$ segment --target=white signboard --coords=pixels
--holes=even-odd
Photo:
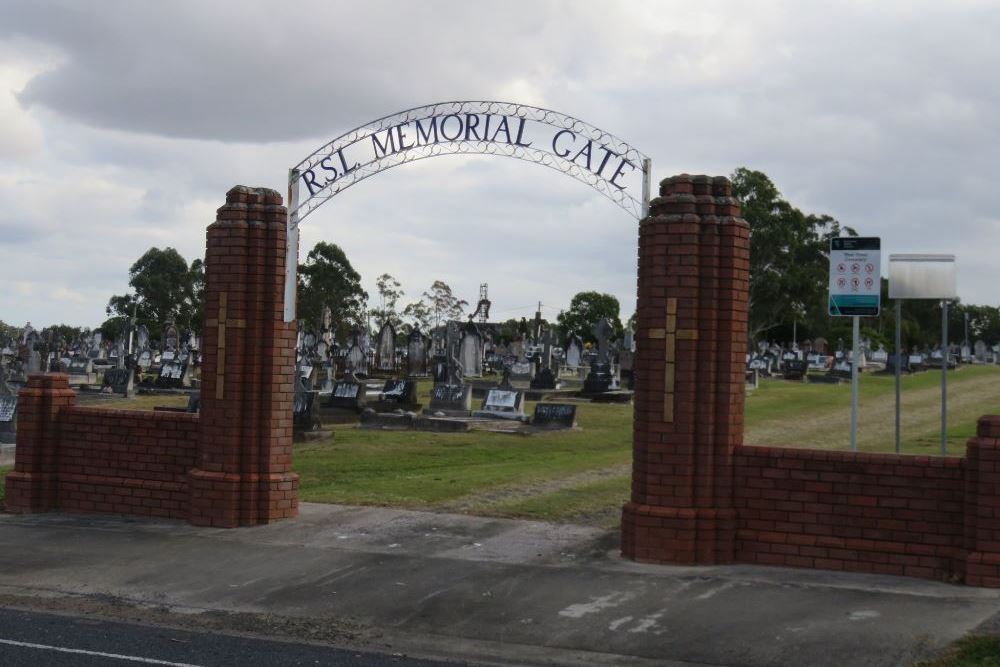
[[[880,311],[881,277],[881,266],[880,239],[876,237],[840,237],[831,239],[830,259],[829,312],[830,316],[878,316]]]

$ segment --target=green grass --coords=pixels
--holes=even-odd
[[[918,667],[1000,667],[1000,636],[968,636],[954,643],[945,656],[933,661],[919,663]]]
[[[2,506],[5,500],[5,489],[6,477],[7,473],[13,470],[13,466],[0,466],[0,506]]]

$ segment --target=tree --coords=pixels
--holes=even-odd
[[[330,308],[336,336],[343,339],[353,328],[363,326],[363,315],[368,295],[361,287],[361,276],[352,266],[343,251],[338,245],[319,241],[307,255],[305,263],[298,267],[298,319],[318,324],[321,320],[324,305]]]
[[[402,321],[400,314],[396,311],[398,301],[404,293],[398,280],[389,274],[384,273],[375,280],[380,300],[380,306],[370,312],[376,319],[378,329],[389,321],[397,331],[401,328]]]
[[[425,335],[431,326],[432,320],[432,314],[428,306],[424,300],[420,300],[407,305],[402,312],[402,316],[409,319],[412,326],[421,330]]]
[[[609,294],[590,291],[577,293],[572,299],[568,309],[560,312],[557,321],[564,339],[574,335],[580,336],[585,342],[596,342],[592,330],[593,326],[602,319],[610,319],[614,331],[613,338],[620,339],[623,335],[623,327],[619,318],[620,312],[620,305],[617,298]]]
[[[127,318],[135,317],[137,324],[145,324],[153,338],[159,338],[164,323],[172,318],[178,327],[200,330],[203,318],[203,287],[204,277],[202,260],[197,259],[189,266],[184,258],[173,248],[161,249],[154,247],[146,251],[131,267],[129,284],[133,290],[131,294],[111,296],[105,311],[111,318],[100,328],[116,336],[120,335],[121,323]]]
[[[853,229],[841,226],[838,221],[827,215],[806,214],[786,201],[766,174],[740,167],[732,176],[734,195],[740,199],[744,217],[750,225],[750,243],[749,336],[752,341],[772,329],[796,321],[824,330],[828,324],[826,297],[828,275],[829,239],[845,234],[856,235]]]
[[[430,314],[430,323],[435,327],[444,322],[460,319],[463,315],[465,306],[468,306],[468,302],[455,297],[450,286],[440,280],[435,280],[429,291],[423,293],[423,299]]]

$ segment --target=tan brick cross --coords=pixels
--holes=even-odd
[[[236,328],[246,328],[246,321],[242,319],[227,319],[227,302],[228,296],[227,292],[221,292],[219,298],[219,306],[218,317],[206,320],[206,327],[217,327],[218,331],[217,336],[216,383],[215,398],[220,400],[224,398],[225,372],[226,365],[225,361],[226,333],[227,327]]]
[[[676,340],[698,340],[698,331],[691,329],[677,330],[676,326],[677,314],[677,298],[667,298],[667,307],[665,328],[650,329],[648,335],[652,339],[663,339],[665,356],[664,390],[663,421],[670,424],[674,421],[675,377],[676,368],[675,364]]]

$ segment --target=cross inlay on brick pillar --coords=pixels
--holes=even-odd
[[[227,327],[238,328],[246,328],[246,321],[242,319],[227,319],[227,292],[221,292],[219,298],[219,304],[218,317],[210,319],[206,322],[206,327],[217,327],[216,387],[215,392],[215,397],[220,400],[224,398],[225,372],[226,364],[225,360],[226,332]]]
[[[666,315],[665,328],[650,329],[649,334],[650,339],[664,339],[665,363],[663,409],[663,421],[671,424],[674,420],[675,383],[676,363],[676,340],[697,340],[698,336],[697,330],[689,329],[677,330],[677,298],[668,298]]]

